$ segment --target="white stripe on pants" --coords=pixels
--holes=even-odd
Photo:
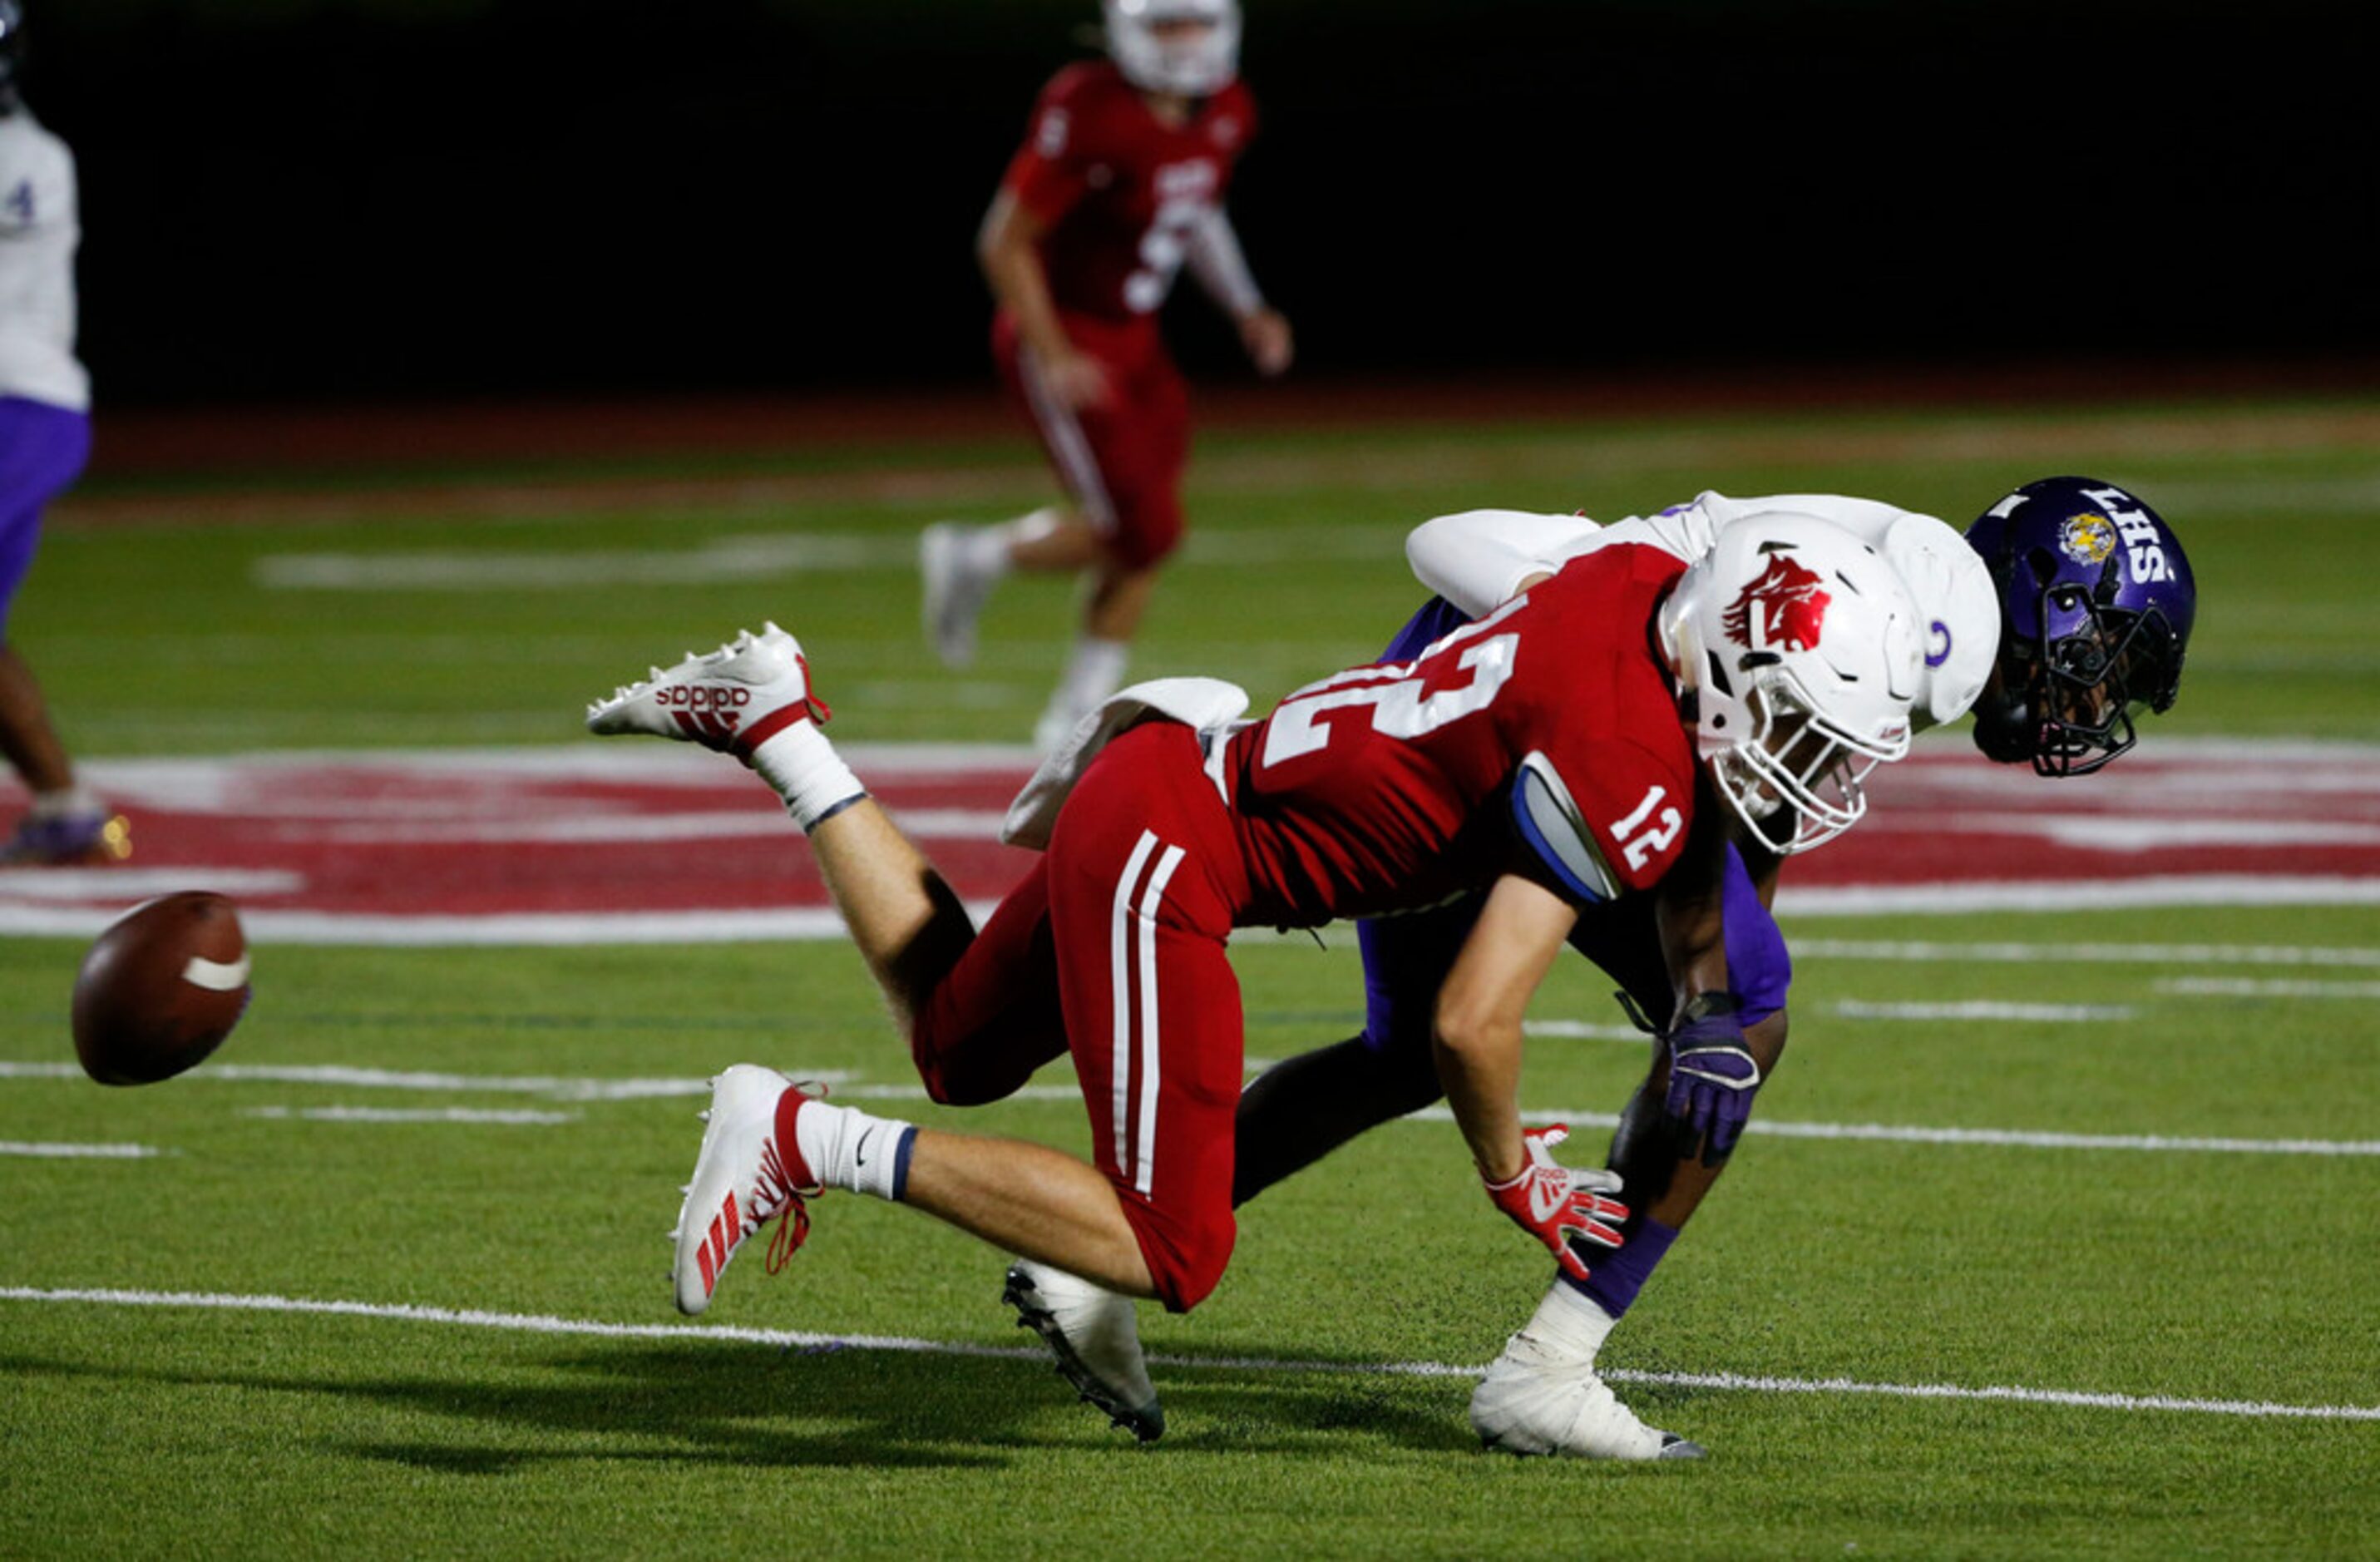
[[[1185,857],[1183,848],[1162,844],[1153,832],[1143,832],[1118,882],[1112,904],[1111,966],[1112,1127],[1117,1171],[1143,1196],[1151,1192],[1160,1074],[1160,1031],[1157,962],[1157,914],[1169,881]],[[1138,1019],[1141,1079],[1135,1117],[1131,1086],[1135,1019]],[[1134,890],[1159,848],[1162,850],[1135,905]],[[1133,1003],[1130,977],[1138,975],[1138,1003]]]

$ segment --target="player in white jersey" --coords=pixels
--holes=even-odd
[[[0,852],[0,862],[25,863],[109,862],[128,854],[128,828],[79,778],[52,722],[40,685],[7,635],[7,612],[36,552],[42,507],[79,476],[89,452],[89,377],[74,353],[78,305],[72,267],[79,236],[75,164],[69,149],[23,105],[16,84],[23,49],[24,18],[20,0],[0,0],[0,751],[33,795],[30,808]]]
[[[1506,510],[1476,510],[1439,518],[1416,529],[1408,538],[1407,555],[1418,580],[1472,617],[1505,601],[1533,577],[1549,574],[1572,559],[1618,543],[1647,543],[1691,561],[1709,553],[1719,531],[1742,518],[1787,512],[1811,515],[1841,527],[1883,554],[1897,567],[1928,620],[1925,655],[1927,691],[1912,715],[1919,727],[1947,723],[1970,711],[1989,677],[1998,651],[2001,621],[1998,592],[1985,564],[1957,531],[1937,518],[1868,499],[1826,494],[1792,494],[1735,499],[1707,490],[1692,502],[1603,526],[1582,516],[1554,516]]]

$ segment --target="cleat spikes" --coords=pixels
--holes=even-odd
[[[651,665],[644,679],[617,686],[611,697],[589,708],[588,726],[601,735],[641,734],[696,743],[707,749],[745,757],[748,749],[796,721],[820,719],[825,706],[811,694],[808,665],[795,638],[779,630],[764,637],[747,629],[705,653],[688,651],[675,665]]]

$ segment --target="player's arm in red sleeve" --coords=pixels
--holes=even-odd
[[[1022,343],[1037,358],[1041,380],[1064,405],[1077,408],[1099,404],[1108,397],[1106,376],[1096,360],[1079,352],[1062,330],[1038,247],[1043,237],[1082,197],[1087,188],[1074,110],[1055,88],[1038,104],[1025,144],[1014,156],[979,229],[976,252],[996,301],[1014,319]]]

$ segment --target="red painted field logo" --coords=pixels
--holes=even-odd
[[[88,937],[131,903],[174,890],[208,887],[234,897],[254,943],[558,945],[842,937],[815,857],[774,795],[742,766],[686,745],[589,743],[538,750],[95,760],[80,769],[132,819],[135,854],[128,863],[94,869],[0,869],[0,934]],[[2147,739],[2102,782],[2044,783],[2025,767],[1991,766],[1953,733],[1873,777],[1871,814],[1841,841],[1793,863],[1783,889],[1790,919],[1832,911],[1881,913],[2124,905],[2380,904],[2380,747]],[[848,751],[876,797],[981,913],[1030,868],[1033,855],[998,841],[1007,806],[1033,763],[1023,750],[856,746]],[[0,782],[0,819],[23,803],[21,790]]]
[[[1732,640],[1753,651],[1808,651],[1819,644],[1825,612],[1832,598],[1821,589],[1821,578],[1783,555],[1771,555],[1765,574],[1746,587],[1723,616],[1722,628]]]

